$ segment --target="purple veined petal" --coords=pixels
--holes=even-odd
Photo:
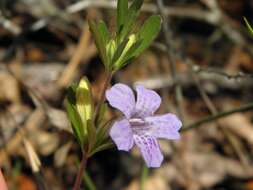
[[[129,151],[133,146],[134,142],[132,130],[130,125],[127,119],[121,119],[123,120],[116,121],[113,125],[109,132],[110,136],[116,145],[119,151],[120,150]]]
[[[160,147],[157,141],[154,137],[150,136],[141,135],[134,135],[134,140],[137,146],[139,147],[143,157],[148,167],[153,167],[155,168],[160,167],[163,160],[163,156],[161,152]]]
[[[135,104],[135,98],[132,90],[126,85],[119,83],[111,87],[111,89],[107,90],[106,93],[106,98],[111,106],[119,110],[128,118],[130,118],[134,110]]]
[[[135,113],[138,117],[142,117],[143,118],[148,116],[152,116],[159,107],[161,103],[161,99],[160,97],[155,91],[147,89],[144,86],[140,85],[136,85],[137,97],[136,105],[135,109]]]
[[[150,117],[146,117],[145,120],[148,123],[145,125],[150,126],[149,133],[149,135],[153,136],[157,138],[162,138],[175,140],[180,139],[180,135],[179,132],[178,132],[182,125],[182,123],[178,118],[176,115],[169,113],[167,114],[154,116]]]

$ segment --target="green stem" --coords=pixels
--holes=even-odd
[[[235,113],[241,112],[245,112],[253,109],[253,102],[251,103],[250,103],[246,105],[242,106],[238,108],[226,111],[213,115],[209,116],[199,120],[198,121],[193,123],[189,125],[184,127],[181,131],[183,132],[191,129],[199,127],[206,123],[211,122],[217,119],[221,119],[220,118],[228,116]]]
[[[96,187],[94,183],[89,175],[87,171],[84,171],[83,179],[84,179],[86,185],[89,190],[96,190]]]
[[[140,189],[141,190],[145,190],[145,182],[148,176],[149,169],[148,168],[145,164],[144,162],[141,173]]]

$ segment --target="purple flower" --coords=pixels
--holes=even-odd
[[[110,105],[115,108],[121,111],[124,115],[123,119],[116,121],[113,125],[110,131],[110,135],[119,150],[129,151],[133,147],[134,143],[139,147],[141,152],[148,167],[160,167],[163,160],[163,156],[161,152],[160,147],[158,143],[157,138],[173,139],[174,140],[180,138],[179,130],[182,125],[181,121],[177,117],[176,115],[169,113],[162,115],[154,115],[155,111],[160,107],[161,102],[161,98],[155,91],[146,89],[143,85],[136,85],[137,99],[136,101],[133,91],[127,86],[123,84],[118,83],[110,89],[106,91],[106,97]]]

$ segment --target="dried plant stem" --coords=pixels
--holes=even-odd
[[[253,102],[250,103],[245,105],[238,108],[233,109],[212,115],[199,120],[182,128],[181,132],[182,131],[183,132],[196,128],[200,127],[204,124],[210,122],[212,122],[218,119],[234,114],[240,112],[244,112],[248,111],[253,110]]]
[[[87,154],[84,152],[82,156],[82,158],[79,168],[75,181],[75,183],[73,189],[74,190],[79,190],[80,188],[83,177],[84,170],[86,169],[87,162],[88,158]]]

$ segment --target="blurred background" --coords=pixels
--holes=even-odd
[[[162,97],[162,105],[158,113],[172,112],[178,114],[184,123],[181,140],[177,142],[159,141],[165,157],[161,168],[149,170],[148,175],[143,174],[145,181],[145,190],[253,190],[253,116],[252,112],[253,106],[253,37],[248,30],[243,19],[244,15],[253,25],[253,0],[146,0],[136,27],[142,24],[144,19],[152,14],[159,13],[163,18],[163,26],[157,40],[140,57],[113,76],[112,83],[122,82],[132,86],[136,83],[142,83],[148,88],[156,90]],[[76,174],[80,152],[77,143],[71,134],[63,105],[67,87],[85,75],[90,79],[95,100],[99,97],[105,78],[104,69],[99,57],[87,24],[88,19],[103,19],[108,25],[113,34],[115,28],[116,0],[0,0],[0,165],[7,180],[10,190],[23,190],[50,189],[54,190],[71,189]],[[139,190],[143,162],[138,150],[134,149],[130,154],[112,149],[96,154],[88,163],[86,182],[91,184],[87,189],[94,190],[93,184],[99,190]]]

